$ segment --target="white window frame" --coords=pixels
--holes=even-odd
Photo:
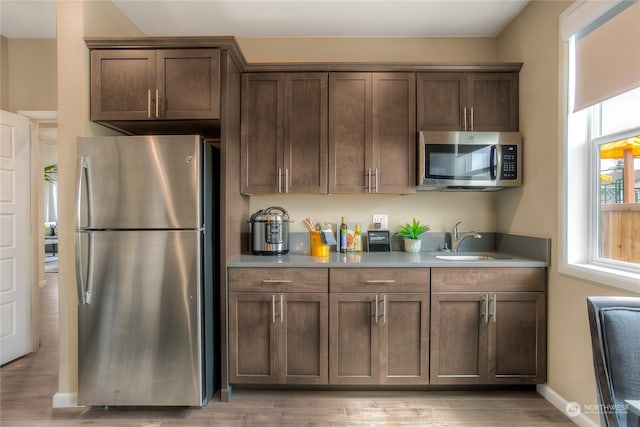
[[[599,142],[622,139],[626,136],[637,135],[637,129],[618,134],[592,139],[593,128],[589,109],[574,113],[570,112],[573,94],[569,93],[574,64],[570,63],[572,45],[565,44],[561,49],[560,68],[560,118],[562,138],[562,153],[559,177],[560,181],[559,204],[562,210],[560,217],[561,252],[560,273],[579,279],[596,283],[622,290],[640,293],[640,268],[634,268],[635,264],[617,262],[598,258],[598,235],[597,212],[599,204],[599,191],[596,174],[599,169],[599,156],[595,149]],[[569,128],[584,130],[583,134],[579,132],[569,132]]]

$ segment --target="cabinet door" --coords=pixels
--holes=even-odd
[[[156,58],[154,50],[93,50],[91,54],[91,121],[123,120],[148,120],[152,118],[152,93],[155,93],[156,83]]]
[[[369,192],[373,187],[372,144],[371,132],[372,128],[372,94],[371,73],[330,73],[329,81],[329,192],[355,194]]]
[[[504,292],[490,294],[489,351],[489,381],[493,383],[521,383],[537,384],[546,382],[546,305],[544,293],[538,292]]]
[[[415,112],[415,73],[373,73],[373,151],[375,170],[375,192],[388,193],[399,193],[403,194],[415,192],[416,183],[415,160],[416,141]]]
[[[465,73],[417,73],[417,124],[418,130],[440,131],[462,131],[467,130],[469,125],[466,121],[465,110],[467,103],[467,78]]]
[[[374,294],[337,293],[330,295],[330,334],[329,380],[330,384],[377,384],[379,380],[379,343],[378,310]]]
[[[277,193],[282,191],[282,180],[283,134],[282,130],[284,101],[284,92],[283,75],[279,73],[242,74],[241,156],[241,192],[245,194],[262,194]]]
[[[229,359],[230,383],[265,383],[274,384],[278,383],[278,326],[280,321],[279,310],[275,307],[279,302],[275,294],[259,293],[238,293],[230,292],[229,297]]]
[[[430,383],[435,384],[483,384],[487,382],[487,347],[488,295],[484,293],[432,293],[431,298],[431,338]]]
[[[282,299],[282,314],[279,335],[279,371],[280,383],[291,384],[328,384],[328,294],[302,293],[285,293],[280,295]]]
[[[429,294],[409,294],[391,293],[382,295],[380,302],[382,315],[379,319],[381,327],[380,350],[381,377],[380,382],[384,384],[428,384],[429,380],[428,360],[429,354]]]
[[[328,106],[328,80],[327,73],[287,73],[284,77],[285,90],[284,113],[284,167],[285,173],[283,192],[292,193],[326,194],[327,190],[328,146],[327,122]]]
[[[468,78],[468,96],[469,120],[472,131],[518,131],[518,73],[469,73]]]
[[[157,68],[158,110],[158,119],[220,119],[220,49],[159,49],[157,53]]]

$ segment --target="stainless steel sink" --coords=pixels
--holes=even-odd
[[[493,260],[497,257],[486,255],[436,255],[436,258],[444,260],[457,261],[468,261],[489,260]]]

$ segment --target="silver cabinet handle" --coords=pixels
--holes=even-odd
[[[384,294],[383,299],[383,323],[386,324],[386,319],[387,303],[387,299],[386,294]]]
[[[375,193],[378,193],[379,185],[379,175],[377,167],[375,170]]]
[[[288,193],[289,191],[289,175],[288,168],[285,168],[285,193]]]
[[[275,303],[275,299],[276,297],[274,293],[272,296],[272,323],[276,323],[276,316]]]
[[[483,314],[485,323],[488,323],[488,319],[489,303],[489,295],[485,293],[485,297],[483,299],[484,306],[485,309]]]
[[[374,317],[376,325],[378,322],[378,310],[379,298],[377,293],[375,296],[375,313]]]
[[[151,118],[151,89],[148,89],[147,106],[147,113],[148,118]]]
[[[291,283],[292,281],[291,280],[281,279],[264,279],[263,278],[262,283],[269,284],[288,283]]]
[[[467,131],[467,109],[465,106],[463,109],[463,121],[464,131]]]
[[[474,109],[472,106],[470,109],[470,130],[473,131],[474,129]]]
[[[284,319],[284,315],[283,300],[283,296],[284,295],[280,294],[280,323],[283,323]]]
[[[497,307],[496,309],[497,303],[497,294],[494,293],[493,296],[493,306],[492,319],[494,323],[497,321]]]
[[[159,91],[157,88],[155,91],[155,117],[158,118],[159,116]]]
[[[282,169],[280,168],[279,167],[277,171],[278,187],[278,193],[281,193],[282,191]]]
[[[368,169],[368,185],[367,183],[368,188],[367,192],[371,193],[371,180],[372,170],[370,169]]]
[[[381,279],[377,280],[366,280],[366,283],[369,284],[388,284],[397,282],[393,279]]]

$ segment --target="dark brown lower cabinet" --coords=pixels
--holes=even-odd
[[[537,384],[546,382],[546,300],[544,290],[544,273],[535,269],[515,269],[509,272],[504,269],[494,269],[495,279],[487,281],[484,290],[475,283],[468,283],[469,292],[465,292],[460,285],[466,278],[476,275],[488,280],[492,275],[491,269],[485,269],[481,272],[463,271],[472,269],[432,269],[431,328],[430,383],[435,384]],[[500,291],[488,291],[490,285]],[[447,288],[453,288],[456,292],[445,292]]]
[[[229,299],[230,383],[272,384],[326,384],[328,378],[327,359],[328,331],[327,314],[327,293],[260,293],[230,292]]]
[[[331,293],[330,299],[330,382],[332,384],[428,384],[428,360],[429,298],[428,294],[381,293]]]

